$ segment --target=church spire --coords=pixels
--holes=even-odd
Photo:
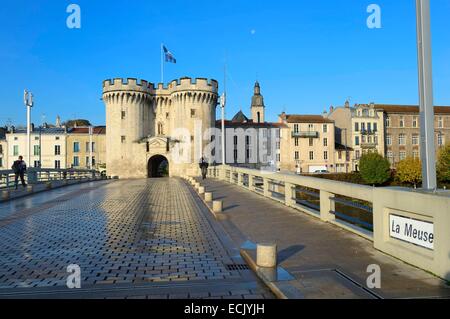
[[[251,111],[253,123],[264,123],[265,119],[264,118],[264,113],[265,109],[264,100],[263,96],[261,94],[261,90],[260,85],[258,81],[256,81],[254,88],[254,94],[252,98]]]

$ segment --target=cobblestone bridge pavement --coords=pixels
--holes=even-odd
[[[0,204],[0,298],[203,298],[273,298],[272,294],[258,281],[250,271],[242,268],[243,263],[238,251],[219,224],[211,216],[206,207],[186,184],[181,179],[153,179],[97,182],[67,187]],[[66,282],[68,275],[67,266],[75,263],[81,267],[81,289],[67,289]]]

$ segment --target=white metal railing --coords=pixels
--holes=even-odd
[[[25,180],[27,184],[35,184],[52,181],[69,180],[76,180],[92,178],[96,178],[100,177],[100,172],[94,170],[82,169],[57,169],[35,168],[28,168],[26,173],[24,174]],[[0,189],[4,189],[9,187],[13,187],[15,183],[15,175],[13,170],[0,170]],[[20,183],[20,177],[19,179],[19,185]]]

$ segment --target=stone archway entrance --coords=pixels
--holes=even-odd
[[[169,175],[169,162],[165,156],[159,155],[154,155],[156,156],[151,157],[148,162],[148,178],[153,178],[168,177]]]

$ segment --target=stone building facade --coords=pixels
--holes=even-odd
[[[215,126],[217,100],[218,102],[218,82],[214,80],[184,78],[172,81],[166,88],[162,83],[156,87],[147,81],[130,78],[126,79],[119,79],[103,81],[103,100],[106,106],[106,147],[107,169],[108,175],[124,178],[137,178],[158,176],[161,165],[168,165],[168,172],[170,176],[199,174],[198,160],[203,156],[204,149],[211,139],[205,131]]]
[[[299,173],[314,173],[317,171],[324,171],[335,172],[335,126],[333,121],[320,115],[289,115],[283,112],[279,117],[279,123],[283,124],[286,126],[281,133],[281,170],[286,170]]]
[[[90,168],[101,171],[106,168],[106,126],[97,126],[92,128],[92,145],[91,142],[91,137],[89,133],[89,127],[79,127],[69,128],[67,132],[67,158],[66,160],[68,167],[85,169]],[[90,153],[90,148],[92,148],[92,158],[90,159],[91,151]],[[89,161],[91,161],[91,166],[89,165]]]
[[[385,155],[389,160],[395,169],[398,162],[408,157],[420,158],[420,119],[418,106],[392,105],[377,104],[375,107],[378,111],[383,113],[386,131]],[[450,143],[450,107],[442,106],[437,106],[434,108],[435,116],[435,145],[437,153],[446,143]]]

